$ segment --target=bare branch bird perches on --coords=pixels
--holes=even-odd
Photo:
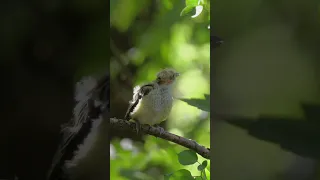
[[[203,146],[197,143],[196,141],[192,140],[173,134],[166,131],[160,133],[160,129],[147,125],[141,125],[141,129],[140,131],[146,134],[161,138],[165,140],[173,142],[194,151],[203,157],[207,159],[210,159],[210,149]],[[114,118],[110,118],[110,127],[115,128],[113,129],[129,130],[136,133],[137,132],[135,124],[135,122],[131,122],[126,120]]]

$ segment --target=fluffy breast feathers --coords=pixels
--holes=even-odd
[[[171,111],[172,105],[173,100],[171,94],[166,86],[161,86],[156,83],[150,83],[142,86],[138,86],[134,88],[133,97],[132,101],[131,101],[127,112],[124,118],[128,120],[132,118],[137,121],[138,121],[142,124],[147,124],[152,125],[157,124],[166,119]]]

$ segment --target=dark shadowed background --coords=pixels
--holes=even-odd
[[[1,51],[0,70],[2,77],[2,89],[0,137],[0,178],[11,178],[15,175],[21,179],[44,180],[46,172],[50,165],[53,154],[56,150],[59,136],[60,125],[68,121],[72,114],[73,104],[73,90],[75,82],[85,75],[100,74],[108,70],[109,59],[108,46],[108,10],[106,2],[97,0],[89,1],[64,1],[60,0],[48,1],[33,1],[11,0],[2,2],[0,7],[1,37]]]

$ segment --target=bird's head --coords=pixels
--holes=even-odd
[[[160,85],[170,85],[174,83],[176,78],[180,75],[179,73],[172,69],[167,68],[162,70],[158,73],[157,72],[157,77],[156,82]]]

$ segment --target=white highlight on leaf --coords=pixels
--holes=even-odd
[[[201,5],[199,5],[195,7],[196,11],[195,15],[191,16],[191,18],[194,18],[200,15],[203,10],[203,6]]]

